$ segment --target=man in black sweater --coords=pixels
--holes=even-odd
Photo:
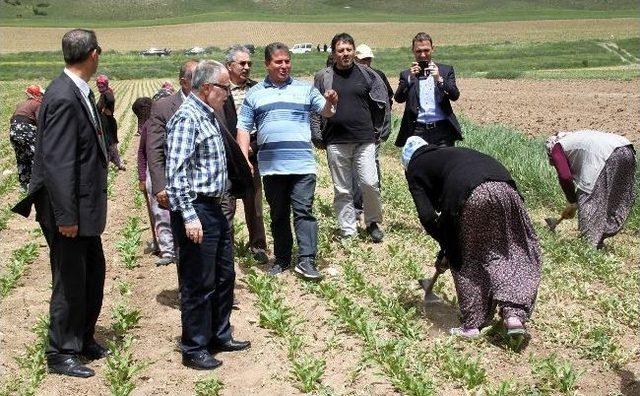
[[[382,242],[383,234],[379,227],[382,220],[382,211],[378,175],[375,162],[376,144],[388,136],[390,121],[389,99],[387,89],[379,75],[368,67],[355,63],[355,46],[353,38],[344,32],[334,37],[331,44],[334,64],[317,73],[314,83],[321,93],[334,88],[341,99],[332,118],[322,120],[321,129],[316,123],[312,123],[314,142],[318,147],[326,147],[329,166],[334,185],[334,205],[342,237],[355,237],[357,230],[356,216],[353,203],[354,187],[358,187],[362,191],[365,222],[369,234],[374,243]],[[358,183],[354,186],[354,177]]]

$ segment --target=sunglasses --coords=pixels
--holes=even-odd
[[[211,85],[222,89],[226,91],[228,94],[230,91],[230,85],[221,85],[223,84],[212,83]]]
[[[236,63],[243,67],[248,65],[250,68],[252,65],[252,61],[242,61],[238,62],[234,62]]]

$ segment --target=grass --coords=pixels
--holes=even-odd
[[[38,256],[38,243],[30,242],[12,252],[9,263],[5,272],[0,278],[0,300],[7,296],[11,290],[15,288],[26,270],[28,265],[34,262]]]
[[[295,385],[301,392],[308,393],[320,390],[326,364],[325,360],[305,351],[307,341],[300,334],[300,325],[302,321],[291,307],[286,304],[281,292],[279,283],[274,277],[258,272],[253,268],[249,268],[246,283],[250,291],[258,296],[256,305],[259,311],[259,326],[270,330],[288,344],[288,358],[291,363],[290,374],[295,381]],[[248,263],[252,262],[251,257],[245,257]]]
[[[195,385],[195,392],[196,396],[218,396],[224,388],[224,384],[215,376],[212,376],[207,378],[198,380]]]
[[[421,4],[406,0],[401,0],[391,3],[379,0],[367,1],[361,0],[283,1],[258,2],[246,0],[226,0],[214,2],[203,0],[184,2],[178,0],[152,1],[136,1],[120,3],[116,6],[95,0],[77,3],[71,0],[45,1],[37,3],[11,0],[0,3],[0,26],[88,26],[102,27],[147,26],[170,24],[236,20],[287,21],[293,17],[300,22],[333,22],[392,21],[405,22],[409,21],[430,22],[476,22],[519,20],[627,17],[637,12],[637,4],[629,0],[618,1],[614,4],[601,0],[591,0],[578,2],[567,0],[556,0],[543,2],[502,0],[494,1],[471,1],[445,2],[441,0],[432,0]]]
[[[508,43],[456,46],[438,46],[434,60],[455,66],[456,76],[469,77],[508,78],[533,77],[556,73],[572,74],[584,78],[629,78],[638,74],[638,68],[620,70],[596,69],[626,65],[619,57],[590,40],[547,43]],[[180,51],[168,57],[158,58],[143,57],[133,52],[125,53],[106,51],[102,55],[98,73],[109,75],[113,79],[163,78],[176,75],[180,65],[189,58]],[[63,66],[61,52],[34,52],[0,55],[0,80],[8,80],[37,78],[49,80],[58,75]],[[390,77],[395,77],[414,60],[410,48],[376,49],[376,58],[373,66],[384,71]],[[308,54],[292,56],[292,73],[297,76],[310,76],[325,66],[326,53],[314,51]],[[254,58],[256,62],[253,72],[254,78],[260,79],[264,74],[261,58],[262,48],[257,48]],[[640,37],[622,41],[628,48],[632,49],[639,45]],[[206,58],[223,59],[222,50],[213,50]]]
[[[20,371],[9,376],[0,389],[0,395],[5,396],[18,394],[25,396],[32,396],[37,394],[38,387],[46,375],[46,357],[45,352],[48,342],[48,335],[49,321],[48,316],[40,316],[32,329],[35,334],[36,338],[34,342],[25,346],[24,350],[16,359]]]

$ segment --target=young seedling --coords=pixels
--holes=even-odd
[[[214,376],[207,378],[198,380],[195,384],[195,390],[196,396],[218,396],[224,387],[224,384],[218,379]]]

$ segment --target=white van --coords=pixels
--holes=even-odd
[[[308,53],[306,52],[311,52],[313,48],[313,44],[311,43],[299,43],[294,45],[291,49],[291,53],[297,54]]]

